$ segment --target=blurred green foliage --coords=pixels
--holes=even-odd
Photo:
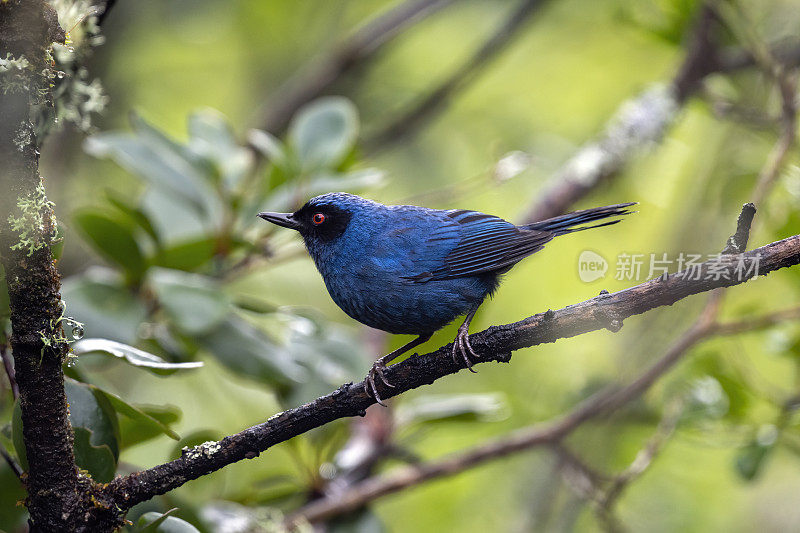
[[[86,338],[70,340],[78,363],[65,370],[78,465],[100,481],[176,457],[181,449],[230,434],[365,375],[372,354],[362,330],[333,305],[295,236],[255,219],[260,210],[293,210],[309,197],[331,190],[350,190],[390,203],[410,201],[432,207],[480,209],[513,220],[547,187],[546,178],[605,122],[621,103],[653,83],[668,80],[681,60],[698,1],[685,0],[552,1],[537,14],[516,42],[450,102],[445,114],[407,142],[372,155],[358,145],[449,73],[505,16],[509,3],[464,1],[412,27],[331,92],[300,109],[284,135],[258,130],[262,108],[273,105],[283,81],[390,3],[238,0],[227,3],[172,1],[118,2],[104,27],[106,41],[87,65],[111,96],[107,114],[94,121],[100,131],[85,138],[73,130],[50,134],[41,156],[49,197],[55,200],[65,236],[61,268],[66,315],[84,324]],[[648,471],[621,496],[618,517],[632,531],[788,531],[800,527],[794,495],[800,489],[797,396],[800,389],[800,327],[788,322],[773,329],[705,342],[639,400],[610,419],[583,428],[568,440],[573,449],[602,472],[625,469],[655,431],[666,405],[680,397],[686,406],[677,430]],[[773,119],[780,106],[768,78],[753,69],[710,78],[703,93],[686,106],[664,140],[575,208],[638,199],[639,213],[614,229],[562,240],[515,268],[473,322],[473,332],[630,285],[611,276],[587,285],[577,278],[577,256],[588,248],[609,259],[620,253],[713,253],[722,247],[776,137]],[[517,353],[511,365],[482,366],[477,376],[459,374],[396,400],[392,443],[415,458],[433,459],[563,413],[604,385],[633,378],[690,324],[704,300],[693,298],[628,321],[621,333],[598,332]],[[380,500],[368,510],[332,525],[337,531],[594,531],[600,527],[592,507],[562,482],[550,454],[542,451],[520,455]],[[235,521],[268,530],[343,469],[342,445],[353,435],[347,421],[324,427],[135,508],[130,531],[215,531]],[[796,152],[760,214],[750,240],[753,246],[800,233],[800,177]],[[797,304],[799,271],[793,268],[733,289],[725,302],[723,319],[749,316]],[[760,0],[747,4],[749,38],[775,42],[800,34],[800,4]],[[0,530],[16,531],[25,520],[21,488],[4,462],[0,467]],[[0,378],[0,443],[24,463],[17,406]],[[496,180],[497,161],[520,150],[529,157],[514,179]],[[0,345],[9,331],[7,293],[0,268]],[[103,99],[95,91],[76,122],[82,130]],[[427,346],[449,343],[455,331],[446,327]],[[765,117],[766,128],[735,113],[742,109]],[[725,31],[723,42],[734,45],[741,35]],[[66,79],[90,86],[86,72]],[[392,337],[386,350],[406,340]]]

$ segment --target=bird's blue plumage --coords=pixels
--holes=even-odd
[[[267,221],[278,215],[285,217],[276,223],[297,229],[301,234],[333,300],[350,316],[365,324],[388,332],[424,335],[436,331],[456,318],[473,310],[497,287],[500,275],[526,256],[537,251],[556,236],[576,230],[576,225],[626,213],[624,204],[577,212],[527,226],[517,226],[497,217],[469,210],[437,210],[408,205],[388,206],[346,193],[329,193],[313,199],[292,215],[262,214]]]
[[[306,239],[306,246],[324,280],[331,297],[348,315],[365,324],[392,333],[421,334],[438,330],[482,301],[496,287],[496,276],[480,275],[419,283],[413,276],[440,270],[445,265],[445,259],[461,240],[464,233],[458,223],[445,212],[413,206],[385,206],[356,197],[337,193],[315,198],[309,205],[318,206],[331,202],[345,202],[352,215],[349,224],[334,246],[318,239]]]

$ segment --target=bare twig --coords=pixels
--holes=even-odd
[[[787,71],[781,66],[775,67],[777,84],[781,97],[781,115],[782,133],[778,143],[774,147],[769,156],[767,163],[761,171],[755,190],[752,196],[752,202],[757,205],[761,204],[777,178],[783,166],[796,139],[796,130],[797,108],[796,102],[797,80],[796,72]]]
[[[14,473],[18,479],[21,479],[24,472],[20,465],[16,461],[9,453],[4,446],[0,443],[0,454]]]
[[[310,63],[280,88],[277,95],[272,98],[261,122],[263,129],[278,134],[286,128],[292,117],[301,106],[328,91],[334,83],[358,66],[362,66],[378,52],[383,45],[403,30],[449,4],[453,0],[406,0],[388,12],[380,15],[366,24],[327,55]]]
[[[0,357],[2,360],[10,385],[14,401],[16,401],[19,395],[19,389],[16,380],[13,362],[9,353],[8,352],[8,346],[4,344],[0,344]]]
[[[519,33],[532,14],[545,3],[545,0],[523,0],[468,60],[463,63],[453,74],[433,89],[414,106],[369,138],[363,142],[366,152],[375,152],[401,140],[415,132],[439,113],[457,92],[461,90],[475,78],[477,74],[505,49]]]
[[[619,529],[619,522],[614,513],[614,506],[626,488],[646,471],[674,432],[676,428],[683,410],[683,400],[675,400],[669,404],[654,434],[637,454],[633,461],[627,469],[613,478],[609,486],[600,493],[600,497],[597,501],[597,512],[601,520],[607,525],[609,530]]]
[[[752,203],[743,204],[743,206],[737,221],[737,228],[735,233],[731,236],[722,252],[724,254],[730,254],[743,253],[746,249],[749,238],[752,222],[756,212],[756,206]]]

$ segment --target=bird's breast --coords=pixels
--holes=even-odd
[[[436,331],[479,304],[494,287],[491,281],[478,277],[431,281],[426,283],[416,283],[405,278],[391,268],[392,263],[372,259],[355,262],[342,270],[330,269],[323,277],[327,288],[334,302],[351,317],[366,325],[392,333],[419,334]]]

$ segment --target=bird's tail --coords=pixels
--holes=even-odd
[[[619,219],[593,225],[577,227],[576,226],[611,217],[626,215],[634,212],[627,209],[625,209],[636,204],[636,202],[630,202],[582,210],[569,213],[530,224],[522,227],[534,230],[551,232],[556,236],[562,235],[578,231],[611,225],[620,222]]]

